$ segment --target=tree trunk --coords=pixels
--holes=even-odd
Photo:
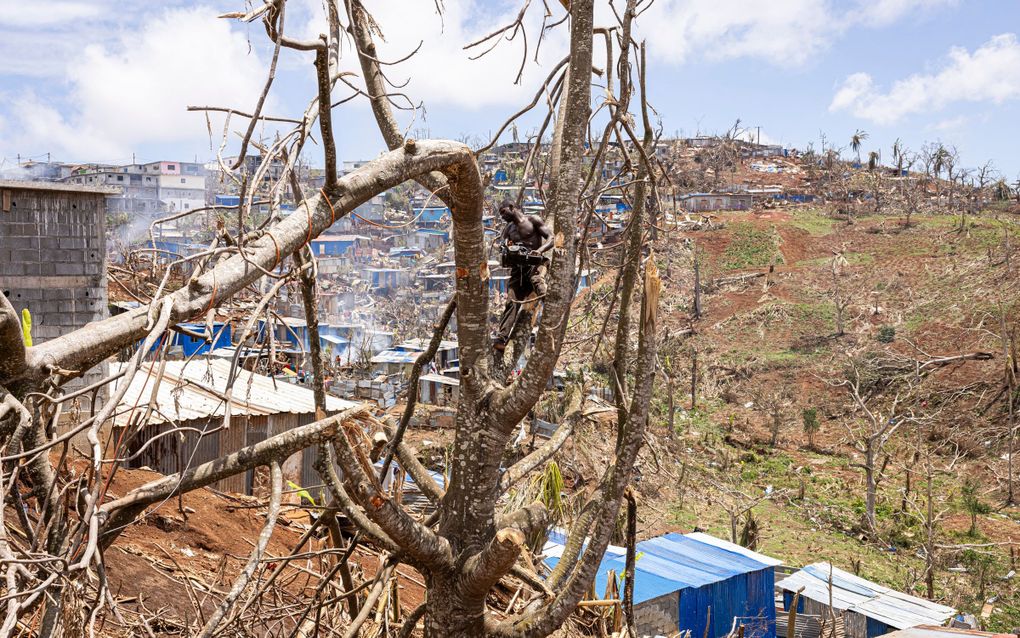
[[[459,588],[456,573],[449,576],[439,576],[433,575],[425,580],[428,594],[424,619],[424,638],[478,638],[488,635],[485,622],[486,616],[484,596],[468,599]]]
[[[870,533],[876,531],[876,511],[877,489],[875,462],[875,452],[873,448],[873,444],[869,441],[865,457],[866,499],[866,524]]]
[[[700,261],[698,256],[696,243],[692,249],[693,255],[694,292],[693,309],[693,315],[695,319],[699,319],[702,314],[702,289],[700,275]]]
[[[698,374],[697,355],[697,351],[694,351],[692,355],[691,374],[691,385],[690,389],[691,403],[691,408],[692,410],[696,409],[696,401],[697,379]]]

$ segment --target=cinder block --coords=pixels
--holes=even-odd
[[[82,274],[83,269],[83,265],[79,263],[56,263],[56,275],[77,275]]]

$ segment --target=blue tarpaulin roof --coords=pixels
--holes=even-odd
[[[640,556],[635,565],[635,579],[634,602],[638,603],[684,589],[695,588],[725,580],[735,575],[757,571],[771,567],[775,563],[767,563],[715,544],[711,544],[677,533],[673,533],[636,543],[636,552]],[[596,592],[600,595],[605,591],[607,572],[612,569],[619,575],[625,571],[626,561],[622,548],[609,547],[600,565],[596,579]],[[564,534],[553,531],[549,537],[550,544],[561,545],[565,542]],[[545,560],[550,567],[555,566],[559,559],[558,554]]]
[[[751,628],[751,635],[763,638],[775,638],[774,567],[778,561],[719,539],[706,540],[695,536],[674,533],[637,543],[634,584],[634,603],[638,605],[656,599],[655,605],[676,605],[676,626],[664,626],[673,620],[661,618],[639,628],[640,633],[661,633],[690,632],[691,636],[721,638],[728,635],[737,621]],[[600,596],[605,592],[609,570],[614,571],[618,577],[626,571],[625,548],[608,547],[596,574],[595,593]],[[563,549],[563,534],[553,534],[544,549],[546,565],[553,566],[560,560]]]

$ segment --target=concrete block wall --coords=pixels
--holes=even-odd
[[[679,598],[677,592],[661,596],[634,605],[634,621],[638,635],[643,637],[664,636],[671,636],[678,632],[679,622]]]
[[[23,188],[6,182],[1,186],[3,206],[0,210],[0,287],[17,311],[28,308],[32,314],[34,343],[43,343],[108,315],[105,232],[105,194],[94,189],[76,190],[60,184],[50,189],[38,184]],[[105,372],[101,365],[65,386],[68,392],[99,380]],[[83,397],[82,409],[90,409],[88,397]]]

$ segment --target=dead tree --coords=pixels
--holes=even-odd
[[[793,391],[788,379],[785,379],[776,386],[763,387],[759,388],[752,393],[755,409],[763,413],[769,419],[770,446],[774,448],[778,442],[779,435],[786,422],[788,411],[793,402]]]
[[[960,457],[959,451],[946,439],[933,437],[930,430],[931,416],[921,418],[917,430],[910,464],[904,468],[908,476],[912,473],[918,474],[924,482],[922,487],[912,493],[905,491],[902,502],[921,527],[923,535],[921,542],[924,562],[924,577],[926,596],[930,601],[935,599],[934,586],[943,536],[942,524],[950,510],[947,496],[933,486],[939,475],[953,475],[956,463]]]
[[[861,457],[861,461],[850,464],[863,472],[865,480],[865,503],[864,526],[871,533],[876,532],[876,516],[877,492],[889,459],[884,449],[891,437],[910,416],[901,409],[900,394],[896,394],[885,409],[877,407],[864,386],[864,376],[860,368],[860,362],[847,354],[848,363],[845,378],[829,382],[831,386],[844,388],[848,394],[856,411],[856,417],[844,423],[849,436],[848,442]]]
[[[848,288],[845,273],[848,263],[843,253],[834,251],[833,257],[830,261],[830,268],[832,285],[830,293],[834,308],[836,335],[842,337],[845,333],[846,314],[852,302],[852,296]]]
[[[240,155],[227,174],[240,167],[259,122],[293,123],[294,129],[261,146],[263,160],[253,175],[237,180],[242,191],[236,231],[227,231],[208,252],[187,259],[194,272],[183,287],[168,293],[162,286],[143,307],[26,348],[13,307],[0,297],[0,426],[4,499],[20,498],[23,487],[40,517],[23,525],[29,546],[0,537],[7,605],[0,637],[9,636],[19,622],[39,611],[41,636],[60,635],[68,622],[94,622],[113,603],[105,581],[103,550],[116,542],[122,530],[165,500],[255,468],[270,467],[273,485],[268,521],[248,565],[199,633],[213,636],[238,619],[238,606],[260,565],[280,500],[280,463],[296,451],[318,445],[321,477],[333,496],[333,506],[356,526],[359,540],[383,553],[377,578],[362,584],[370,593],[346,631],[356,636],[400,564],[411,565],[425,577],[428,601],[407,620],[406,636],[422,618],[425,636],[542,637],[560,627],[590,588],[613,530],[645,431],[655,370],[659,280],[654,260],[640,250],[648,227],[644,203],[655,184],[648,154],[651,137],[645,89],[644,50],[631,38],[631,24],[641,7],[631,0],[608,33],[621,55],[607,49],[609,123],[586,179],[585,140],[590,117],[594,0],[569,3],[570,53],[549,78],[558,87],[548,101],[549,114],[558,113],[543,179],[547,207],[556,237],[536,340],[521,374],[509,380],[495,372],[490,351],[487,253],[482,221],[484,185],[474,151],[459,142],[405,138],[391,112],[395,101],[373,40],[380,29],[359,0],[327,3],[327,33],[314,40],[297,40],[284,34],[285,0],[269,0],[252,10],[228,16],[249,22],[260,20],[275,52],[265,88],[252,114],[214,106],[195,110],[225,113],[224,139],[229,136],[230,117],[245,121]],[[460,393],[448,485],[441,489],[400,439],[400,430],[390,430],[389,450],[437,508],[434,517],[414,518],[382,485],[367,456],[364,429],[380,427],[362,407],[327,417],[114,497],[106,494],[106,478],[122,461],[114,441],[103,441],[103,428],[153,345],[178,322],[213,317],[214,311],[254,287],[262,293],[240,336],[240,346],[252,338],[253,324],[288,281],[303,281],[303,301],[311,321],[315,312],[314,263],[302,248],[364,201],[413,179],[437,194],[451,209],[455,268],[455,311],[461,364]],[[516,428],[544,393],[562,348],[577,282],[578,228],[587,228],[577,202],[597,200],[599,160],[613,138],[630,140],[638,173],[627,189],[635,204],[619,263],[621,284],[614,297],[619,313],[615,350],[618,420],[614,456],[569,534],[563,557],[544,585],[519,562],[528,536],[545,526],[546,508],[537,503],[504,514],[496,504],[512,484],[504,477],[524,474],[500,462]],[[389,153],[339,178],[332,120],[338,83],[369,101]],[[63,401],[61,386],[118,352],[141,342],[106,406],[64,435],[53,432]],[[314,54],[315,94],[300,119],[276,118],[262,113],[280,54],[292,50]],[[325,185],[284,218],[279,213],[290,175],[313,132],[324,155]],[[536,593],[524,610],[499,622],[490,614],[485,601],[492,587],[511,572],[529,582]],[[71,482],[64,457],[53,467],[48,453],[79,433],[88,440],[88,476]],[[338,63],[344,37],[351,39],[363,72],[364,87],[353,84]],[[556,454],[566,437],[555,437],[523,460],[538,465]],[[261,223],[251,224],[256,189],[270,198],[271,215]],[[294,619],[302,634],[317,632],[320,620],[306,613]],[[626,106],[633,95],[641,99],[642,138]],[[266,189],[263,180],[272,161],[282,162],[281,178]],[[313,362],[317,403],[321,404],[322,358],[316,353]],[[485,39],[516,35],[520,20]],[[128,439],[140,435],[142,423],[125,433]],[[347,34],[341,27],[341,6],[347,17]],[[91,592],[82,604],[82,587]]]

